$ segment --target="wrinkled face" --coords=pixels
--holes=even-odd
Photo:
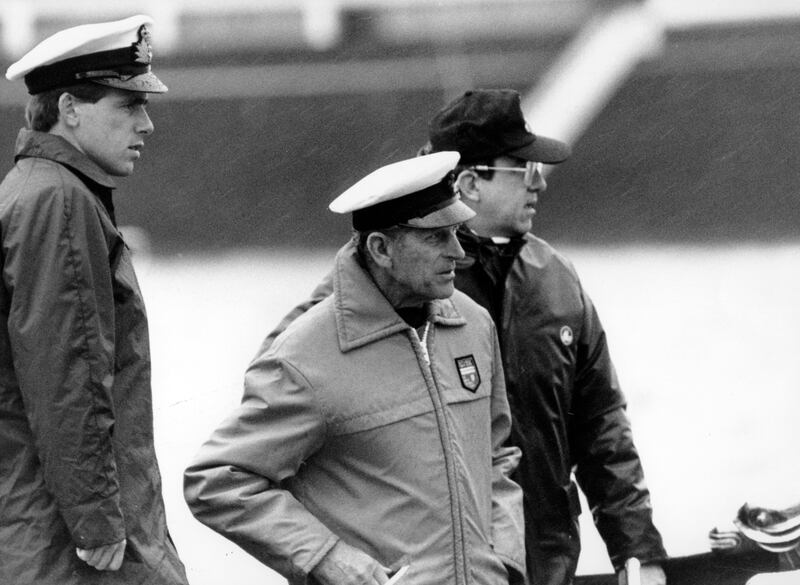
[[[144,137],[152,133],[154,127],[146,111],[147,94],[116,89],[110,89],[106,95],[95,103],[79,101],[75,106],[78,123],[74,130],[74,137],[78,147],[84,153],[107,173],[114,176],[128,176],[133,172],[135,161],[139,159],[144,143]]]
[[[546,183],[540,172],[536,174],[530,186],[525,186],[524,173],[503,171],[494,171],[491,179],[476,178],[476,186],[479,191],[479,203],[473,206],[478,216],[468,223],[479,235],[511,237],[522,235],[532,230],[532,221],[536,213],[536,206],[538,202],[538,195],[546,189]],[[510,157],[505,156],[494,159],[493,166],[525,168],[526,161]]]
[[[464,252],[456,237],[457,226],[429,229],[403,228],[392,239],[391,251],[392,263],[389,273],[391,280],[390,290],[384,291],[395,307],[416,306],[431,300],[448,298],[454,293],[455,261],[464,258]]]

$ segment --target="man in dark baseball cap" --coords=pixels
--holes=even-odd
[[[117,177],[130,176],[154,127],[146,108],[149,93],[164,93],[168,88],[151,72],[150,17],[140,15],[117,21],[83,25],[58,32],[34,47],[6,71],[9,81],[23,79],[31,96],[26,109],[27,126],[18,133],[14,165],[0,185],[0,305],[3,309],[0,351],[0,467],[14,472],[0,475],[0,583],[69,585],[150,583],[186,585],[185,571],[167,529],[154,441],[147,317],[128,248],[117,225],[112,198]]]
[[[570,156],[570,148],[559,140],[535,134],[525,121],[518,92],[510,89],[480,89],[467,91],[437,112],[429,123],[429,142],[423,152],[454,150],[462,155],[455,172],[454,189],[476,214],[457,233],[467,258],[457,264],[455,286],[489,310],[498,326],[509,397],[515,424],[512,439],[524,454],[516,476],[525,493],[527,567],[529,581],[538,585],[567,585],[573,582],[580,549],[578,520],[580,509],[577,484],[585,492],[615,569],[623,572],[626,560],[634,556],[642,562],[641,582],[646,585],[662,585],[666,578],[658,562],[666,556],[660,535],[653,524],[650,499],[625,412],[625,399],[619,387],[600,320],[571,263],[544,241],[530,233],[539,196],[547,187],[542,171],[543,164],[559,164]]]

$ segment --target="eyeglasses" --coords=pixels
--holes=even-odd
[[[535,185],[536,174],[541,175],[543,170],[543,163],[539,162],[528,161],[524,167],[502,167],[483,165],[475,165],[470,168],[476,171],[500,171],[524,173],[523,182],[525,186],[529,188]]]

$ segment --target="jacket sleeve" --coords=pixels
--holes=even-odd
[[[5,251],[4,282],[11,295],[8,328],[16,374],[48,491],[52,494],[77,547],[92,548],[124,539],[125,535],[112,441],[114,410],[112,397],[115,357],[115,323],[113,287],[106,225],[112,224],[92,195],[67,185],[32,194],[17,205],[4,235]]]
[[[256,358],[246,373],[243,402],[201,448],[184,475],[184,494],[191,511],[197,519],[235,543],[266,565],[292,581],[302,581],[339,539],[285,488],[307,458],[320,448],[324,440],[325,423],[322,411],[306,381],[289,365],[273,357]]]
[[[504,376],[498,341],[493,328],[494,346],[494,354],[492,376],[492,520],[492,537],[495,552],[511,572],[510,583],[522,582],[526,573],[523,498],[522,489],[510,478],[521,460],[521,450],[517,447],[507,444],[511,428],[511,416],[506,394]]]
[[[605,334],[591,300],[585,295],[585,318],[578,349],[578,367],[576,372],[575,427],[572,434],[577,438],[575,444],[576,478],[588,501],[598,530],[606,545],[612,564],[619,571],[629,557],[636,557],[643,563],[660,560],[666,557],[661,537],[653,522],[649,490],[646,485],[642,465],[634,443],[630,423],[625,410],[626,404],[611,361]]]

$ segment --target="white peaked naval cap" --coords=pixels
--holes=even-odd
[[[360,231],[385,228],[397,225],[405,225],[418,228],[434,228],[452,226],[471,219],[475,214],[453,191],[449,184],[448,176],[460,159],[459,153],[454,151],[443,151],[393,163],[379,168],[363,178],[337,197],[329,206],[330,210],[340,214],[353,213],[353,227]]]
[[[49,90],[87,81],[127,90],[152,93],[164,93],[168,89],[151,71],[152,52],[150,27],[154,21],[147,15],[138,15],[116,21],[82,25],[60,31],[45,39],[8,68],[5,76],[10,80],[24,79],[29,93],[33,95]]]

